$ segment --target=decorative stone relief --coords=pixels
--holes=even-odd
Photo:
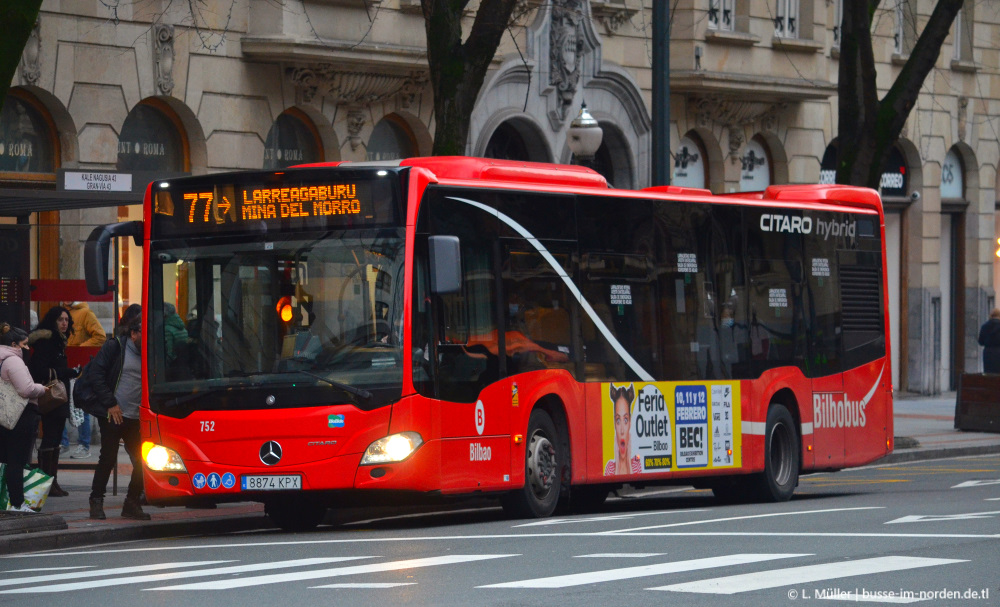
[[[958,98],[958,137],[959,141],[965,141],[965,137],[967,125],[968,101],[967,97],[962,96]]]
[[[733,126],[729,126],[728,130],[729,136],[728,138],[729,156],[733,164],[739,163],[741,160],[738,153],[745,140],[744,136],[740,128]]]
[[[166,24],[157,23],[153,25],[154,47],[154,70],[156,77],[156,84],[159,92],[164,95],[170,95],[174,85],[172,74],[174,59],[174,26]]]
[[[408,76],[399,92],[401,108],[408,109],[414,102],[416,97],[425,87],[429,79],[428,72],[414,71]]]
[[[364,112],[359,109],[353,109],[348,112],[347,119],[347,123],[349,139],[352,151],[356,151],[362,144],[362,140],[360,135],[363,128],[367,121]]]
[[[361,105],[377,103],[402,92],[404,88],[413,87],[419,77],[426,83],[427,72],[411,72],[407,74],[399,74],[356,72],[342,70],[331,64],[319,64],[310,66],[288,68],[286,73],[293,84],[301,90],[303,102],[311,102],[317,95],[325,98],[334,103]]]
[[[607,35],[611,36],[615,34],[619,28],[628,23],[633,16],[638,12],[638,9],[628,7],[625,2],[591,0],[591,9],[594,19],[600,22],[605,28]]]
[[[21,75],[25,85],[37,85],[40,77],[41,67],[40,18],[36,20],[23,51],[21,63]]]
[[[550,83],[557,89],[557,113],[560,121],[566,121],[580,82],[582,57],[584,46],[584,37],[581,24],[581,15],[585,13],[581,0],[553,0],[551,17],[550,38]]]

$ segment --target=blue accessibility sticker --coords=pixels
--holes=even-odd
[[[221,476],[217,473],[213,472],[208,475],[207,480],[208,487],[211,489],[218,489],[221,484]]]
[[[192,478],[192,482],[193,486],[197,489],[201,489],[205,487],[206,483],[206,476],[202,473],[196,473]]]
[[[337,414],[333,415],[328,415],[328,427],[333,428],[341,428],[345,426],[345,416],[342,414]]]
[[[222,475],[221,481],[224,488],[228,489],[232,488],[235,484],[236,480],[234,474],[229,472],[227,472]]]

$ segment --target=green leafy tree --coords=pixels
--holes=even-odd
[[[25,46],[36,21],[42,0],[0,0],[0,58],[0,107],[2,107],[23,52]]]
[[[938,0],[933,12],[920,34],[898,76],[881,99],[878,95],[872,37],[873,20],[881,0],[843,0],[843,15],[839,65],[838,134],[838,158],[836,182],[878,188],[886,155],[897,141],[907,119],[915,105],[924,81],[937,62],[944,41],[964,0]],[[917,0],[895,0],[906,4]]]

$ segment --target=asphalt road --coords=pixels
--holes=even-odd
[[[222,606],[321,604],[328,605],[605,605],[782,606],[837,596],[832,604],[1000,605],[1000,455],[909,463],[804,477],[791,503],[718,506],[709,492],[678,488],[650,490],[635,496],[610,500],[599,513],[537,520],[507,520],[495,506],[415,514],[386,511],[360,514],[304,535],[261,532],[128,543],[0,558],[0,606],[37,606],[40,602],[88,606],[210,604]]]

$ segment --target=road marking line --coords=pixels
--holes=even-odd
[[[27,593],[45,593],[64,592],[148,582],[159,582],[174,579],[212,576],[217,575],[236,574],[255,571],[270,570],[291,567],[306,566],[361,559],[374,557],[326,557],[324,558],[312,558],[234,566],[181,572],[175,572],[128,577],[121,577],[109,579],[51,585],[38,587],[30,587],[4,591],[0,591],[0,594]]]
[[[318,589],[381,589],[412,585],[417,585],[413,582],[406,583],[342,583],[316,586],[312,586],[309,588]]]
[[[763,514],[721,518],[682,522],[650,526],[629,529],[600,532],[601,534],[612,535],[652,529],[713,523],[784,516],[792,516],[799,515],[854,511],[863,510],[884,509],[884,507],[860,507],[829,509],[771,513]]]
[[[233,562],[232,560],[214,560],[212,561],[180,562],[156,564],[84,571],[78,571],[69,573],[40,575],[18,578],[0,580],[0,586],[24,585],[36,583],[105,576],[124,575],[135,573],[180,568],[191,568]]]
[[[757,572],[676,584],[652,588],[650,590],[715,594],[733,594],[848,577],[959,563],[969,561],[964,560],[898,556],[889,556],[842,562],[837,562]]]
[[[664,555],[667,553],[597,553],[595,554],[577,555],[573,558],[644,558]]]
[[[704,509],[686,510],[626,513],[592,516],[576,518],[552,518],[511,526],[515,528],[580,523],[599,522],[625,520],[641,516],[680,514],[684,514],[692,512],[702,512],[707,511]]]
[[[889,521],[883,524],[891,524],[917,522],[929,522],[948,521],[978,519],[991,518],[1000,513],[1000,511],[991,511],[988,512],[934,515],[910,515]]]
[[[1000,479],[983,479],[979,480],[974,480],[966,481],[952,487],[952,489],[959,488],[963,488],[985,486],[1000,484]]]
[[[400,570],[487,560],[520,556],[520,554],[503,554],[501,555],[452,555],[396,561],[309,571],[285,573],[237,579],[223,580],[143,589],[148,590],[219,590],[314,579]]]
[[[817,599],[833,600],[857,602],[871,602],[901,604],[908,604],[931,599],[924,599],[912,597],[877,596],[863,595],[859,595],[853,592],[843,592],[838,595],[813,597]]]
[[[476,588],[543,588],[550,589],[591,584],[705,569],[745,564],[778,559],[813,556],[809,554],[735,554],[723,556],[655,564],[609,570],[563,575],[480,586]]]
[[[44,568],[36,568],[12,570],[3,571],[2,573],[22,573],[33,572],[56,571],[70,570],[89,569],[94,568],[94,565],[87,565],[83,566],[52,567]]]

